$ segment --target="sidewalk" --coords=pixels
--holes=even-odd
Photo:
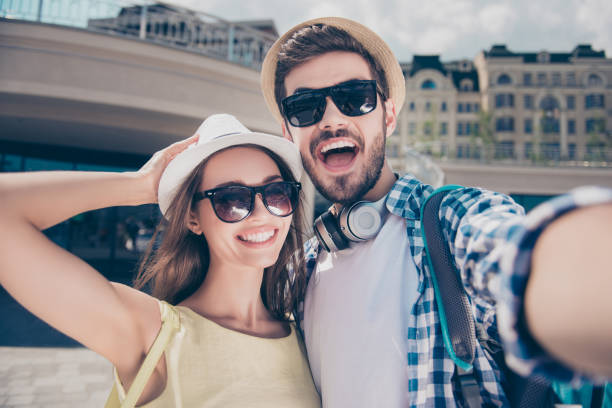
[[[112,385],[113,378],[111,364],[102,357],[91,351],[84,348],[51,348],[17,347],[0,347],[0,407],[66,408],[79,407],[87,407],[98,408],[103,407]]]

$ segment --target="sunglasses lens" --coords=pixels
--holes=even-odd
[[[376,108],[377,96],[375,83],[371,81],[365,82],[351,82],[338,86],[331,91],[333,101],[342,113],[348,116],[359,116],[371,112]]]
[[[298,190],[294,184],[283,182],[273,183],[266,186],[263,192],[263,198],[264,196],[266,206],[271,213],[277,216],[287,216],[294,212],[298,198]]]
[[[299,127],[309,126],[320,121],[325,109],[325,96],[317,93],[307,92],[308,93],[295,94],[282,100],[283,111],[285,116],[292,126]]]
[[[252,193],[250,189],[238,186],[232,186],[226,188],[217,190],[214,195],[213,202],[214,209],[218,217],[222,220],[228,222],[237,222],[247,217],[251,210],[251,195]]]

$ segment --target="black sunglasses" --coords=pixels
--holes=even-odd
[[[299,198],[300,183],[296,182],[282,181],[255,187],[236,185],[221,187],[199,192],[194,195],[194,203],[206,198],[210,199],[214,211],[217,217],[222,221],[229,223],[233,223],[238,222],[248,217],[251,213],[254,207],[255,198],[258,193],[261,194],[262,200],[268,211],[275,216],[284,217],[291,215],[297,206]]]
[[[325,88],[300,91],[283,99],[281,102],[282,113],[292,126],[297,127],[304,127],[313,125],[322,119],[326,108],[326,99],[329,95],[333,102],[344,115],[349,116],[358,116],[366,114],[374,110],[377,105],[377,88],[375,80],[352,80]]]

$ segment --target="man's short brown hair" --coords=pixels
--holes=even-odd
[[[280,47],[275,75],[274,93],[276,102],[280,109],[281,100],[286,96],[285,78],[293,68],[315,57],[329,52],[340,51],[353,52],[363,57],[370,67],[372,78],[376,80],[383,102],[389,98],[389,89],[385,74],[380,65],[365,48],[362,44],[345,31],[339,28],[325,24],[315,24],[298,30]]]

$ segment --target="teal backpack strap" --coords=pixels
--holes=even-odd
[[[450,252],[449,246],[443,234],[439,213],[441,202],[448,193],[462,187],[455,185],[448,185],[436,189],[425,201],[421,209],[421,227],[427,259],[432,280],[445,349],[455,364],[464,399],[470,408],[474,408],[483,406],[478,385],[474,376],[473,365],[477,341],[474,320],[472,315],[470,302],[456,269],[453,256]]]
[[[441,202],[448,193],[462,187],[457,185],[446,185],[435,190],[427,198],[421,208],[421,229],[428,263],[434,288],[445,348],[453,361],[460,370],[467,373],[472,371],[477,339],[469,300],[464,290],[442,231],[442,227],[438,215]]]

